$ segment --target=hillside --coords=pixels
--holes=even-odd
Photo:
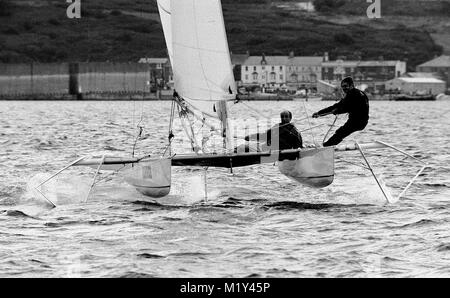
[[[433,22],[425,26],[415,26],[414,20],[421,18],[428,20],[445,20],[450,10],[444,10],[449,1],[427,1],[385,0],[381,3],[391,2],[389,6],[382,6],[383,18],[378,20],[370,20],[364,15],[368,5],[366,1],[348,0],[315,0],[326,4],[318,12],[312,13],[286,10],[272,5],[270,0],[222,0],[223,8],[230,48],[233,53],[244,53],[248,50],[251,54],[286,55],[292,50],[297,55],[321,55],[325,52],[329,52],[332,59],[342,55],[350,59],[378,59],[381,55],[385,59],[407,59],[410,70],[416,65],[442,53],[443,47],[434,42],[432,35],[446,39],[445,35],[439,35],[439,26]],[[25,62],[96,61],[136,61],[142,57],[164,57],[166,52],[155,0],[110,0],[82,1],[82,19],[67,19],[66,14],[67,5],[65,1],[21,0],[0,0],[0,62],[10,63]],[[420,6],[423,1],[432,3],[432,5]],[[403,18],[409,22],[399,22]],[[328,9],[326,2],[332,6]]]

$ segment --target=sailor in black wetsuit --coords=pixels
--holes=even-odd
[[[264,133],[266,137],[266,144],[264,145],[270,146],[270,149],[275,150],[295,149],[299,148],[303,148],[303,144],[301,134],[291,122],[292,118],[292,113],[289,111],[283,111],[280,115],[281,119],[281,123],[277,124],[268,130]],[[244,140],[248,141],[252,139],[258,139],[262,138],[262,134],[256,134],[254,135],[246,136]],[[277,138],[272,134],[277,134],[278,136],[279,144],[272,144],[272,140]]]
[[[327,140],[323,145],[326,146],[333,146],[338,144],[346,137],[353,133],[353,132],[363,130],[367,125],[369,117],[369,101],[367,95],[362,91],[354,87],[354,83],[351,77],[344,78],[341,83],[341,87],[346,95],[342,100],[330,107],[323,109],[318,112],[313,114],[312,118],[317,118],[325,115],[334,114],[334,115],[347,113],[349,114],[348,121],[336,131],[334,135]]]

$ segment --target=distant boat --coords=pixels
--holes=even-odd
[[[433,95],[406,95],[403,94],[393,97],[393,100],[398,101],[435,101],[436,99],[437,98]]]
[[[450,100],[450,95],[440,94],[436,96],[436,100]]]

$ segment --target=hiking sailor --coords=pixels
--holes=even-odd
[[[315,118],[332,114],[336,115],[340,114],[349,113],[348,120],[343,126],[336,130],[335,134],[326,141],[323,145],[326,146],[333,146],[338,144],[345,138],[354,132],[362,130],[366,127],[369,117],[369,101],[367,95],[362,91],[356,88],[355,88],[353,80],[351,77],[345,77],[341,83],[341,87],[346,96],[337,103],[331,106],[321,110],[313,114],[312,117]]]

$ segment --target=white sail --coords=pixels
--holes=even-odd
[[[231,100],[236,97],[236,89],[224,23],[221,4],[220,0],[171,0],[171,13],[173,56],[173,66],[175,85],[175,89],[180,96],[196,109],[209,116],[218,118],[217,110],[214,104],[216,101]]]
[[[158,8],[165,39],[169,58],[173,69],[173,60],[172,39],[171,16],[171,5],[170,0],[157,0]]]

